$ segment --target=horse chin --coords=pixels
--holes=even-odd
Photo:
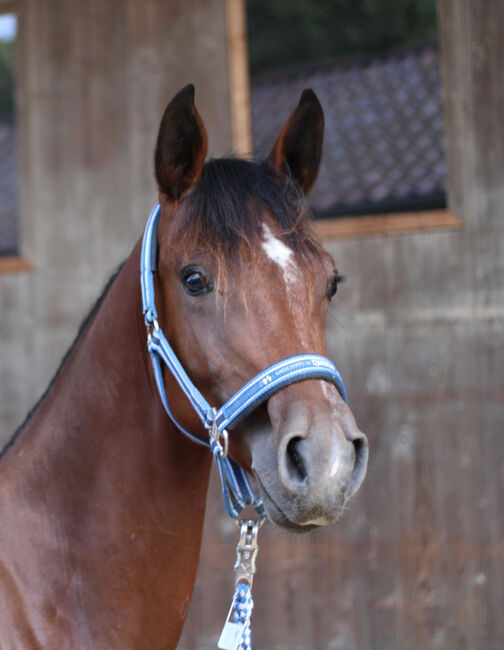
[[[254,471],[256,482],[258,488],[269,519],[277,526],[296,534],[301,534],[313,531],[337,520],[343,509],[342,507],[337,515],[333,518],[320,517],[315,519],[312,519],[304,523],[298,523],[289,518],[288,516],[280,507],[265,488],[257,472]]]

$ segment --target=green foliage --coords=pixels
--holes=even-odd
[[[378,51],[397,46],[436,40],[436,0],[247,0],[247,13],[251,72],[255,73],[266,69],[304,63],[347,54]]]
[[[0,118],[5,119],[13,119],[14,113],[14,42],[10,41],[4,41],[0,40]]]

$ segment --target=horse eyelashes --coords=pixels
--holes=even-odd
[[[336,272],[332,277],[328,284],[327,291],[327,297],[330,301],[337,292],[339,283],[344,281],[345,277],[340,275]]]

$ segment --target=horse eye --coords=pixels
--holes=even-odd
[[[328,284],[326,294],[328,299],[331,300],[333,296],[337,293],[338,285],[341,282],[345,280],[344,276],[341,276],[336,272],[332,277]]]
[[[196,296],[211,290],[210,282],[208,277],[202,270],[198,270],[193,268],[189,268],[183,272],[182,282],[184,288],[189,295]]]

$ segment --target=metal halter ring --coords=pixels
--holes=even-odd
[[[225,458],[228,454],[229,441],[228,437],[228,433],[226,429],[220,431],[217,425],[215,420],[213,420],[210,430],[210,435],[215,442],[219,450],[219,454],[221,458]]]
[[[147,330],[147,339],[149,342],[152,338],[152,334],[154,330],[158,330],[160,329],[158,321],[154,318],[153,320],[146,324]]]

